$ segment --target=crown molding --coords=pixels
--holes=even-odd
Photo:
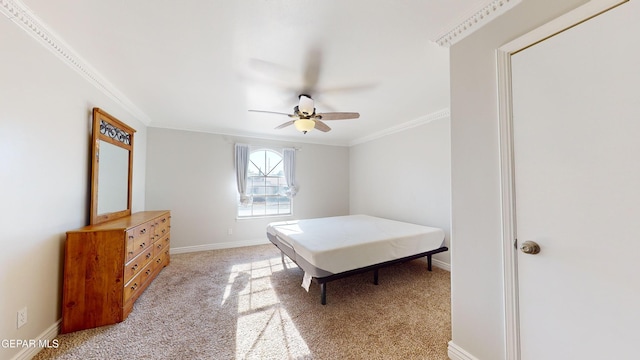
[[[480,28],[512,8],[518,4],[523,0],[493,0],[471,15],[454,27],[443,34],[437,37],[434,41],[441,46],[445,47],[449,47],[459,41],[468,36]]]
[[[113,85],[106,80],[98,71],[93,68],[68,45],[58,36],[52,31],[20,0],[0,0],[0,11],[13,22],[34,38],[42,45],[52,52],[65,63],[77,72],[97,88],[121,106],[137,119],[146,125],[150,124],[151,120],[149,116],[136,106],[121,92]]]
[[[349,143],[349,146],[353,146],[371,141],[399,132],[419,126],[430,122],[436,120],[450,117],[450,109],[446,108],[410,121],[406,122],[360,138],[354,140]]]

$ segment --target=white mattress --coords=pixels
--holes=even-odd
[[[442,229],[385,219],[364,215],[343,216],[291,221],[275,222],[269,224],[266,231],[294,250],[296,256],[301,257],[313,266],[331,273],[339,273],[409,256],[433,250],[444,246],[444,233]]]

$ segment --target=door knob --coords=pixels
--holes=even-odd
[[[536,242],[532,241],[526,241],[521,245],[520,249],[523,253],[527,254],[531,254],[534,255],[539,253],[540,251],[540,247]]]

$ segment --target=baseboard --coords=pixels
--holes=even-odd
[[[448,344],[448,355],[451,360],[479,360],[479,359],[473,356],[461,348],[451,341]]]
[[[442,269],[444,270],[451,271],[451,267],[450,264],[440,260],[433,258],[432,259],[432,265]]]
[[[180,247],[174,248],[170,248],[170,254],[176,254],[187,253],[212,250],[217,250],[233,248],[240,247],[270,244],[270,241],[265,237],[264,239],[260,239],[240,241],[229,242],[209,244],[193,246]]]
[[[60,319],[40,334],[37,338],[33,339],[38,346],[33,346],[25,347],[17,354],[11,360],[29,360],[33,358],[38,353],[43,349],[43,346],[56,346],[53,340],[60,334],[61,319]]]

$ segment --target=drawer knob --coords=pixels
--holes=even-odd
[[[140,244],[140,247],[143,248],[146,246],[146,242],[145,244],[144,242]]]
[[[146,229],[142,229],[141,231],[140,229],[140,234],[145,234],[147,230]]]
[[[138,267],[138,264],[135,264],[132,268],[133,271],[136,271]]]
[[[148,275],[151,273],[151,270],[149,269],[145,272],[147,276]]]
[[[138,285],[139,284],[135,283],[131,286],[131,290],[136,290],[138,286]]]
[[[147,259],[151,257],[152,254],[150,253],[149,252],[146,256]]]

